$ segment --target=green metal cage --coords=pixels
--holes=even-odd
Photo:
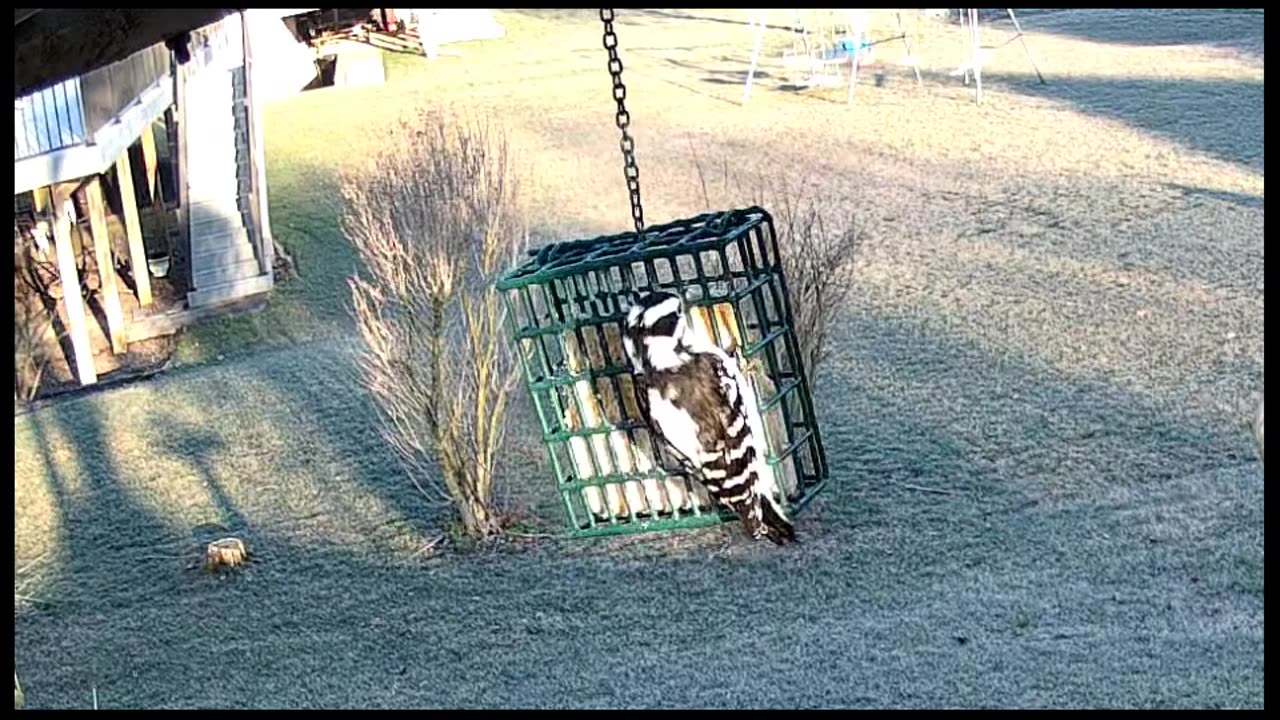
[[[630,293],[661,289],[683,294],[691,327],[726,349],[736,346],[756,390],[767,437],[769,466],[779,481],[783,501],[794,513],[820,492],[830,475],[799,347],[772,219],[764,209],[756,207],[708,214],[632,233],[552,244],[530,252],[531,258],[499,280],[497,287],[505,296],[517,349],[568,520],[568,535],[586,536],[706,526],[737,517],[716,507],[700,484],[663,471],[674,465],[661,458],[636,406],[630,367],[621,342]]]

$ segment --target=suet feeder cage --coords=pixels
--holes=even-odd
[[[736,349],[755,388],[767,437],[769,470],[775,473],[784,503],[793,513],[809,503],[829,478],[826,458],[799,347],[772,218],[763,208],[752,208],[707,214],[635,232],[547,245],[530,253],[530,258],[497,282],[508,304],[513,336],[567,517],[569,536],[587,536],[707,526],[737,517],[716,507],[700,484],[663,470],[675,466],[668,458],[657,462],[657,450],[637,407],[630,365],[622,345],[623,328],[633,292],[670,290],[684,296],[690,326],[727,350]]]

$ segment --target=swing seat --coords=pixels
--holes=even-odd
[[[811,53],[798,53],[784,52],[782,58],[783,67],[806,69],[812,67],[815,59]]]

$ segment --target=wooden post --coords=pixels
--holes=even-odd
[[[148,197],[154,204],[157,194],[157,188],[159,180],[158,173],[157,153],[153,125],[149,123],[142,133],[141,140],[141,152],[144,168],[144,173],[147,184]]]
[[[261,132],[263,123],[260,106],[256,103],[252,78],[253,70],[252,42],[247,14],[242,11],[241,16],[245,85],[245,96],[251,182],[251,195],[250,199],[251,217],[255,226],[254,234],[259,245],[260,266],[263,273],[269,275],[273,272],[274,258],[274,239],[271,233],[267,201],[267,188],[264,143]]]
[[[82,386],[96,383],[97,377],[87,327],[77,268],[71,241],[71,222],[70,215],[73,211],[70,196],[70,186],[54,194],[54,235],[59,277],[62,285],[64,304],[68,321],[67,325],[74,351],[76,371]]]
[[[41,187],[33,189],[33,209],[37,218],[43,217],[49,210],[51,188]]]
[[[121,205],[128,242],[130,262],[139,304],[143,308],[152,304],[149,267],[147,261],[139,218],[128,147],[121,154],[115,165],[121,201]],[[144,136],[151,134],[149,125],[144,131]]]
[[[89,211],[92,242],[100,280],[100,289],[108,326],[107,331],[113,352],[119,354],[127,351],[127,341],[122,310],[119,297],[112,249],[105,214],[105,209],[100,176],[95,176],[86,183],[86,194]]]
[[[53,205],[53,188],[49,187],[37,187],[32,191],[33,203],[33,210],[37,223],[46,220],[51,213],[52,215],[51,205]],[[47,247],[40,247],[37,241],[36,253],[42,260],[47,258]]]
[[[169,232],[168,212],[163,190],[160,184],[160,175],[156,145],[154,123],[143,132],[141,140],[141,152],[147,184],[150,209],[157,224],[157,233],[162,242],[161,246],[172,258],[172,247]],[[167,131],[168,125],[167,120],[165,126]]]
[[[175,160],[178,198],[178,228],[179,234],[178,247],[171,250],[171,255],[180,254],[184,260],[183,265],[186,269],[183,279],[183,290],[190,291],[193,286],[193,278],[191,272],[191,255],[188,174],[188,141],[186,137],[186,104],[185,95],[188,64],[174,64],[175,99],[174,126],[172,136],[174,142],[170,144],[170,151]]]

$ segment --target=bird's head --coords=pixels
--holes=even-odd
[[[680,342],[684,338],[687,324],[683,299],[678,294],[667,291],[656,291],[642,294],[633,294],[631,307],[628,312],[624,338],[624,345],[633,366],[638,372],[652,367],[661,367],[669,365]]]

